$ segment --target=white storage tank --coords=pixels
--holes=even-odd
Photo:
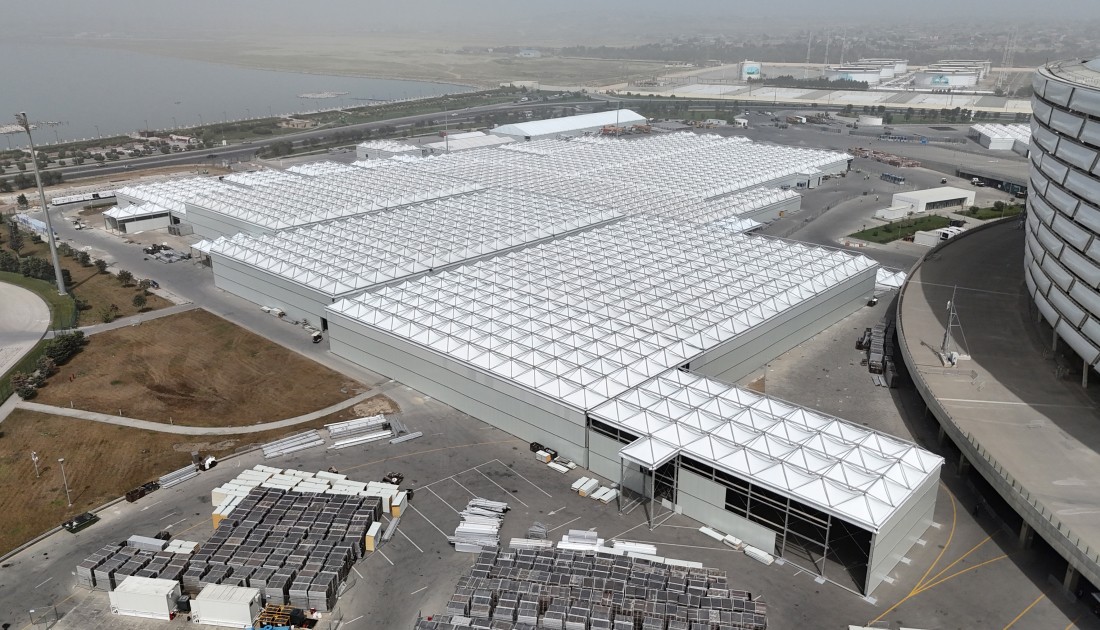
[[[180,583],[172,580],[132,576],[127,576],[116,589],[108,593],[112,614],[170,621],[176,609],[176,602],[181,593]]]
[[[859,115],[857,121],[858,125],[863,126],[874,127],[883,126],[884,120],[882,116],[868,115]]]
[[[204,588],[191,603],[191,614],[193,622],[206,625],[224,626],[234,628],[250,628],[261,611],[261,595],[259,589],[216,584],[211,584]]]

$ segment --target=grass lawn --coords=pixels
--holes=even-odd
[[[998,219],[1004,217],[1018,216],[1023,211],[1023,206],[1017,205],[1008,205],[1002,210],[997,209],[990,207],[981,208],[975,207],[956,213],[961,215],[975,218],[981,220],[985,220]]]
[[[221,457],[255,444],[264,443],[311,428],[320,428],[324,422],[318,420],[288,429],[236,436],[187,436],[145,431],[101,423],[44,414],[16,409],[0,426],[0,555],[59,524],[71,516],[94,508],[123,494],[129,489],[189,464],[192,450]],[[63,457],[74,507],[68,508],[57,459]],[[36,478],[30,455],[32,451],[38,453],[41,477]],[[196,506],[196,511],[212,510],[208,503]],[[153,531],[125,532],[122,538],[132,533],[154,535]]]
[[[873,227],[848,235],[852,238],[878,243],[887,243],[913,235],[916,231],[932,230],[947,227],[950,223],[949,218],[933,215],[911,219],[905,219],[889,223],[885,225]]]
[[[80,313],[80,325],[85,326],[103,322],[103,311],[113,304],[119,308],[114,317],[124,317],[171,306],[171,302],[157,295],[147,295],[145,308],[139,310],[132,302],[134,296],[141,292],[136,285],[137,276],[133,286],[124,287],[112,273],[99,273],[94,264],[84,268],[76,259],[59,255],[62,268],[68,270],[71,275],[72,283],[69,287],[75,296],[88,303],[89,308]],[[21,251],[21,257],[36,256],[50,261],[49,245],[44,243],[30,244]]]
[[[241,426],[287,418],[321,409],[356,395],[364,386],[302,356],[205,311],[194,310],[91,336],[83,351],[69,361],[39,391],[36,402],[114,414],[159,422],[203,426]]]

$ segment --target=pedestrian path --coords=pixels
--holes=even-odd
[[[109,323],[102,323],[77,328],[88,335],[119,329],[131,326],[137,326],[146,321],[157,319],[196,309],[201,307],[193,303],[187,303],[172,306],[157,310],[117,319]],[[51,331],[45,336],[49,338],[54,337],[57,331]]]
[[[0,422],[8,415],[12,409],[23,409],[36,412],[110,424],[157,432],[185,435],[233,435],[257,433],[277,429],[293,427],[351,407],[396,386],[393,381],[371,389],[354,397],[322,409],[295,417],[253,425],[228,427],[199,427],[174,424],[169,424],[37,403],[18,400],[15,395],[0,408]]]

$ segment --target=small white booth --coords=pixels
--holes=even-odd
[[[240,628],[249,628],[262,610],[261,595],[259,589],[217,584],[212,584],[205,587],[191,603],[191,610],[192,621],[199,624]]]
[[[135,576],[127,576],[117,588],[109,593],[111,612],[120,615],[171,621],[176,608],[176,602],[181,593],[180,583],[174,580],[151,578]]]

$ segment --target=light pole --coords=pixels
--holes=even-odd
[[[31,126],[26,112],[21,112],[15,115],[18,125],[22,127],[28,136],[29,147],[31,151],[33,167],[48,234],[48,241],[59,295],[67,295],[56,246],[55,238],[48,207],[44,193],[35,149],[31,132]]]
[[[98,125],[95,125],[95,128],[97,132],[97,139],[101,139],[102,137],[102,133],[101,135],[100,129]]]
[[[67,477],[65,472],[64,463],[65,462],[64,458],[59,458],[58,461],[60,463],[66,495],[68,503],[68,507],[72,507],[73,503],[72,505],[70,494],[69,487],[67,483]]]

